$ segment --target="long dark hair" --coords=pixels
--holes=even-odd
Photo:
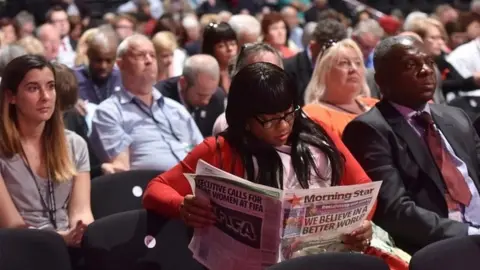
[[[17,154],[21,154],[23,151],[20,139],[20,133],[17,126],[17,118],[16,105],[10,104],[7,96],[9,92],[16,96],[19,86],[28,72],[35,69],[41,70],[47,68],[56,76],[54,68],[51,63],[42,56],[34,55],[24,55],[14,59],[6,66],[0,86],[0,153],[5,157],[10,158]],[[50,176],[54,181],[61,182],[70,180],[76,173],[75,168],[69,157],[67,140],[65,136],[60,100],[57,98],[55,102],[55,109],[51,118],[46,121],[42,136],[43,157],[41,157],[50,171]]]
[[[228,103],[226,111],[226,118],[229,128],[221,134],[238,153],[246,169],[248,179],[254,182],[277,188],[283,188],[283,167],[280,157],[274,147],[260,140],[253,135],[246,128],[247,121],[260,114],[273,114],[285,111],[292,107],[296,108],[300,104],[295,83],[282,69],[275,65],[268,63],[254,63],[243,68],[233,78],[228,98]],[[325,154],[332,169],[331,180],[331,185],[339,185],[344,169],[344,161],[343,157],[331,139],[323,128],[314,122],[300,110],[296,115],[289,141],[291,145],[291,159],[294,171],[302,188],[307,189],[312,167],[318,176],[322,177],[313,157],[310,147],[317,148]],[[254,156],[258,165],[258,173],[255,177],[253,158]]]

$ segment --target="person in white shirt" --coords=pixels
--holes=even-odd
[[[463,78],[476,77],[480,76],[480,37],[477,38],[469,42],[458,47],[446,57],[447,63],[448,61]],[[480,87],[478,90],[460,93],[461,95],[472,96],[480,97]]]
[[[46,17],[48,22],[52,24],[58,31],[61,37],[59,49],[58,54],[58,62],[66,65],[71,68],[74,66],[76,43],[69,37],[70,29],[70,25],[67,13],[62,7],[58,6],[54,7],[48,11]]]
[[[59,53],[59,49],[61,41],[60,34],[58,30],[51,24],[47,23],[40,26],[37,30],[37,36],[40,41],[44,47],[45,51],[45,58],[49,61],[56,61]]]

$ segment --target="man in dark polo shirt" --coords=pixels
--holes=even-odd
[[[218,116],[224,112],[225,108],[225,92],[218,87],[219,79],[219,66],[215,58],[211,56],[203,54],[199,54],[190,57],[186,60],[182,76],[172,78],[159,82],[155,86],[163,95],[176,101],[184,105],[191,114],[204,137],[212,135],[212,130],[214,123]]]

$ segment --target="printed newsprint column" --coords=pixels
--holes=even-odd
[[[369,214],[375,202],[382,182],[374,182],[359,185],[331,187],[318,189],[285,191],[283,210],[284,208],[283,231],[281,243],[281,261],[301,256],[323,252],[340,251],[344,251],[345,247],[341,242],[340,238],[342,234],[350,233],[355,229],[359,227]]]
[[[195,259],[211,270],[229,269],[236,270],[259,270],[274,264],[278,261],[278,248],[280,244],[280,230],[282,215],[282,209],[281,190],[266,187],[257,185],[212,167],[201,160],[197,166],[197,170],[195,178],[196,196],[202,199],[210,200],[218,223],[208,228],[196,229],[189,247],[192,251]]]

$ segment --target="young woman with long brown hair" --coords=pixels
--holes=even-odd
[[[90,172],[87,144],[81,137],[70,131],[64,130],[62,114],[56,94],[54,69],[46,59],[40,56],[26,55],[15,59],[7,65],[0,87],[0,228],[24,227],[55,230],[63,237],[67,245],[73,247],[79,246],[84,231],[87,225],[93,221],[90,205]]]

